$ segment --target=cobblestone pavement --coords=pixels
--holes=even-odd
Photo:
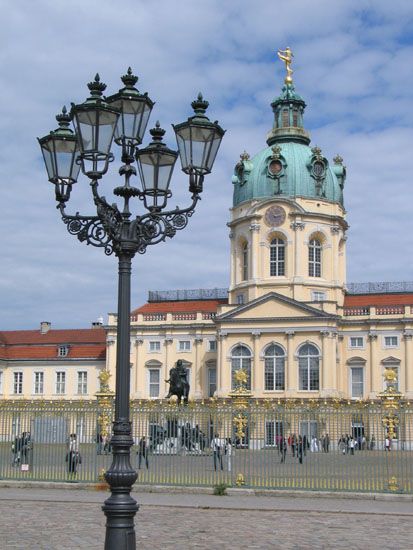
[[[162,496],[151,495],[153,504],[143,504],[137,516],[137,549],[167,549],[171,548],[200,549],[309,549],[350,548],[367,550],[390,545],[397,550],[407,550],[412,548],[413,534],[413,504],[387,503],[386,508],[390,513],[384,513],[382,505],[377,512],[375,502],[370,500],[369,507],[354,502],[354,512],[340,511],[334,504],[331,508],[335,512],[319,511],[309,511],[316,499],[296,499],[297,505],[305,500],[307,510],[261,510],[253,509],[259,501],[250,496],[251,509],[228,509],[190,507],[191,498],[185,508],[178,506],[162,505]],[[36,493],[30,489],[24,491],[21,501],[17,501],[17,494],[9,493],[3,488],[0,492],[0,548],[11,549],[71,550],[80,549],[102,549],[104,538],[104,517],[96,500],[103,500],[104,494],[89,493],[89,500],[87,491],[71,491],[66,503],[36,499]],[[221,497],[220,502],[224,499],[233,499],[237,497]],[[181,497],[176,495],[177,503]]]

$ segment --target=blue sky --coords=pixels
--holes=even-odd
[[[137,86],[156,102],[150,123],[160,119],[169,145],[175,147],[171,124],[183,121],[190,113],[190,103],[201,90],[210,103],[209,114],[227,130],[212,176],[207,177],[203,198],[187,229],[133,261],[132,306],[143,304],[150,289],[224,287],[228,285],[229,259],[228,219],[232,198],[231,174],[244,148],[252,155],[264,147],[266,134],[273,124],[270,103],[282,88],[284,69],[274,52],[289,45],[295,54],[294,77],[296,88],[306,101],[305,126],[328,159],[340,152],[348,169],[345,198],[350,228],[348,242],[348,282],[413,280],[413,266],[410,252],[413,248],[412,188],[413,100],[413,4],[409,1],[321,0],[261,1],[192,0],[147,2],[142,0],[106,1],[19,0],[4,8],[0,41],[1,79],[0,154],[0,233],[2,237],[0,280],[0,329],[33,329],[46,319],[56,328],[86,327],[99,316],[116,310],[117,258],[105,256],[101,250],[85,246],[68,234],[55,207],[53,188],[47,181],[36,139],[56,127],[54,117],[64,104],[83,101],[87,96],[86,85],[98,71],[110,94],[122,87],[119,78],[130,65],[140,78]],[[75,187],[72,210],[93,214],[88,185],[83,177]],[[172,206],[188,203],[187,180],[177,166],[172,182]],[[104,194],[112,201],[111,189],[121,183],[114,165],[104,184]]]

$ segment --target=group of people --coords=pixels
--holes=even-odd
[[[96,438],[97,448],[97,455],[103,455],[101,454],[107,455],[112,452],[111,451],[110,439],[107,435],[103,435],[100,433],[98,433]]]
[[[227,457],[226,458],[227,471],[231,473],[232,467],[232,462],[233,446],[231,438],[220,438],[216,432],[210,446],[213,452],[213,458],[214,470],[217,471],[217,469],[224,470],[223,460],[223,456]]]
[[[285,463],[287,455],[288,447],[290,447],[292,456],[298,458],[301,465],[303,462],[303,458],[306,454],[308,447],[308,441],[306,435],[303,436],[294,434],[290,434],[287,439],[283,436],[279,436],[278,439],[277,446],[278,450],[281,455],[281,463]]]
[[[21,436],[16,436],[12,444],[13,466],[19,466],[22,464],[30,464],[32,456],[31,455],[33,447],[32,443],[31,432],[22,432]]]
[[[76,433],[72,433],[69,437],[67,444],[66,463],[67,461],[68,475],[72,476],[76,475],[78,466],[82,463],[82,459],[80,454],[78,441]]]
[[[338,441],[338,450],[343,454],[350,454],[354,456],[355,450],[361,451],[368,450],[374,450],[376,442],[374,434],[369,438],[364,435],[360,435],[356,437],[352,435],[346,434],[344,435],[342,434]]]

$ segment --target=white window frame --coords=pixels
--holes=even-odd
[[[321,242],[317,237],[312,237],[308,245],[308,273],[309,277],[321,278],[323,266],[322,265],[322,253],[323,247]]]
[[[69,352],[69,346],[65,344],[58,346],[58,357],[67,357]]]
[[[349,336],[348,339],[348,348],[351,349],[364,349],[365,347],[365,340],[364,336]],[[361,339],[362,342],[361,345],[352,345],[352,339]]]
[[[161,372],[160,368],[154,367],[156,368],[148,368],[148,397],[151,399],[156,399],[160,397]],[[158,382],[152,382],[151,380],[151,376],[152,372],[156,372],[158,375]],[[151,387],[157,386],[158,388],[157,395],[151,395]]]
[[[312,291],[312,301],[317,302],[322,302],[326,301],[326,292],[320,291]]]
[[[77,395],[87,395],[88,393],[88,371],[86,370],[78,370],[77,373]],[[86,376],[81,376],[81,375],[85,375]]]
[[[243,281],[247,281],[249,277],[249,250],[248,243],[245,242],[242,246],[241,251],[241,258],[242,262],[241,271],[241,280]]]
[[[0,371],[0,394],[4,393],[3,392],[3,382],[4,376],[3,372],[5,371],[1,370]]]
[[[192,351],[192,343],[190,339],[179,339],[177,342],[177,351],[180,353],[188,353]],[[185,346],[181,346],[181,344],[185,344]],[[188,345],[188,346],[186,345],[187,343]]]
[[[66,376],[66,371],[62,370],[57,370],[59,371],[55,371],[55,395],[65,395],[66,393],[66,381],[67,383]],[[62,375],[62,380],[57,380],[59,379],[59,375]],[[63,391],[61,391],[62,383],[63,385]]]
[[[217,341],[215,340],[208,340],[208,349],[207,347],[208,352],[217,352]]]
[[[389,368],[394,370],[397,374],[397,380],[396,391],[400,391],[400,368],[401,364],[399,362],[389,363],[386,362],[385,364],[381,363],[382,371],[382,387],[384,392],[388,387],[388,385],[383,375],[384,375],[386,368]]]
[[[390,334],[388,335],[383,335],[383,348],[386,349],[396,349],[400,347],[400,339],[399,335],[394,334]],[[387,344],[386,342],[386,338],[395,338],[396,340],[396,344]]]
[[[350,366],[350,379],[349,381],[350,385],[349,392],[352,399],[361,399],[364,397],[365,389],[365,369],[363,364],[355,364]],[[361,385],[362,392],[361,390],[361,395],[354,395],[353,392],[353,369],[361,369],[362,373],[362,379]]]
[[[148,352],[151,353],[160,353],[161,351],[161,341],[159,340],[149,340],[148,343]],[[158,349],[151,349],[152,347],[156,348]]]
[[[14,371],[13,374],[13,394],[16,395],[22,395],[23,393],[23,371]],[[15,391],[18,390],[20,391]]]
[[[286,273],[286,244],[284,239],[280,237],[274,237],[270,243],[270,277],[284,277]]]
[[[207,368],[207,387],[208,397],[213,397],[215,393],[217,390],[217,368],[216,366],[212,366]],[[215,382],[211,382],[211,373],[214,372],[215,374]],[[212,393],[211,391],[211,387],[215,385],[215,389]]]
[[[243,305],[245,303],[245,299],[244,294],[237,294],[236,298],[237,302],[237,305]]]
[[[43,395],[44,393],[44,371],[38,370],[37,370],[33,372],[33,395]],[[36,379],[37,375],[41,375],[40,378],[41,378],[40,387],[41,391],[36,391],[39,390],[38,384],[39,386],[39,381]]]

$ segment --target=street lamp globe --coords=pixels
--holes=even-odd
[[[59,128],[51,132],[42,138],[38,139],[44,159],[49,181],[55,185],[56,197],[60,197],[63,200],[67,200],[67,193],[70,192],[71,185],[76,182],[79,174],[80,164],[76,162],[79,151],[79,147],[77,137],[70,127],[71,117],[67,112],[66,107],[63,107],[62,112],[55,117],[59,124]]]
[[[185,122],[173,126],[175,132],[182,165],[182,170],[187,174],[196,176],[201,186],[204,175],[211,172],[221,141],[225,132],[220,126],[216,120],[213,124],[205,114],[205,112],[209,105],[208,101],[204,100],[202,94],[199,92],[197,99],[191,103],[195,115],[191,117]]]
[[[127,73],[121,79],[125,86],[117,93],[110,96],[106,99],[107,103],[121,112],[115,131],[115,142],[119,145],[129,145],[129,148],[141,144],[149,119],[154,103],[149,97],[147,93],[142,94],[134,87],[139,78],[133,74],[129,66]]]
[[[156,211],[162,209],[166,204],[167,198],[171,196],[169,186],[178,153],[170,149],[163,143],[162,139],[166,131],[161,128],[159,122],[157,122],[155,128],[151,129],[150,133],[153,139],[151,143],[145,148],[136,151],[136,158],[144,195],[145,206],[150,210]]]
[[[96,74],[94,81],[89,83],[88,87],[91,93],[90,97],[83,103],[77,105],[73,104],[71,111],[76,132],[78,136],[82,171],[87,176],[96,179],[101,178],[107,171],[109,162],[113,160],[113,155],[110,151],[114,134],[120,114],[119,110],[107,104],[105,100],[101,97],[103,92],[106,88],[106,84],[100,82],[99,74]]]

